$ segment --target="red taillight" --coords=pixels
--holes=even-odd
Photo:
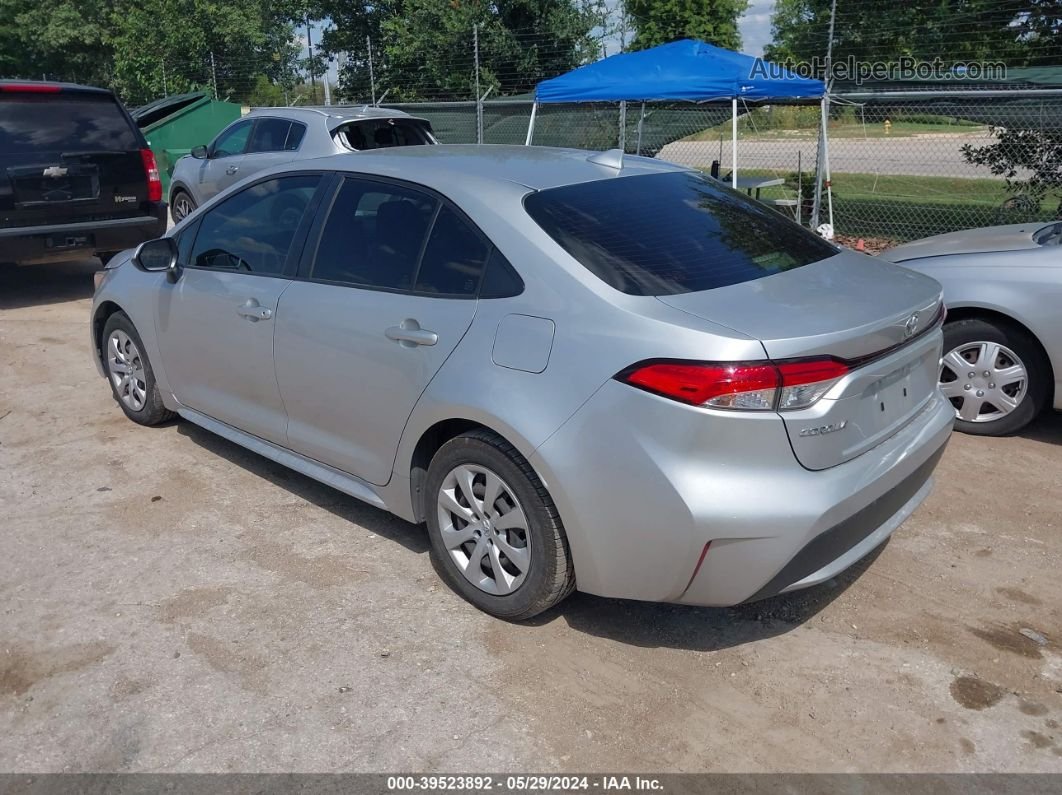
[[[0,84],[0,92],[9,93],[33,93],[38,94],[49,93],[60,93],[61,87],[57,85],[36,83],[27,83],[23,84],[17,83],[7,83],[5,84]]]
[[[832,357],[797,361],[738,363],[654,362],[633,366],[616,377],[620,380],[646,390],[687,404],[715,408],[746,410],[791,410],[805,408],[820,399],[838,379],[848,372],[848,366]]]
[[[162,184],[154,153],[151,149],[142,149],[140,151],[144,168],[146,173],[148,192],[148,201],[154,202],[158,202],[162,200]]]

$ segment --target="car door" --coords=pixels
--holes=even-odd
[[[274,344],[277,379],[288,414],[288,443],[292,449],[380,486],[389,480],[402,430],[420,395],[469,328],[476,310],[476,294],[490,245],[459,212],[438,197],[410,185],[350,177],[344,180],[320,229],[315,249],[304,254],[299,278],[281,298]]]
[[[291,281],[313,209],[314,196],[322,178],[318,173],[280,176],[248,186],[205,213],[184,234],[194,231],[194,242],[181,241],[182,267],[175,283],[165,283],[158,296],[157,329],[163,366],[176,398],[187,407],[269,441],[284,444],[286,417],[274,374],[273,343],[275,315],[280,297]]]
[[[254,123],[252,119],[242,119],[221,132],[208,149],[208,158],[202,161],[199,169],[197,190],[200,203],[204,202],[242,178],[241,169],[247,145]]]
[[[255,122],[245,153],[240,162],[237,177],[242,179],[261,171],[290,162],[297,156],[297,151],[305,132],[305,125],[286,119],[267,117],[259,117]]]

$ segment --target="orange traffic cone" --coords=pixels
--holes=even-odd
[[[855,249],[856,251],[865,252],[865,243],[863,238],[859,238],[856,243]]]

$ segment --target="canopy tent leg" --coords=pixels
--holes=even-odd
[[[737,189],[737,177],[738,173],[737,152],[737,97],[732,98],[732,161],[731,184],[732,188]]]
[[[626,139],[626,117],[627,105],[626,101],[621,101],[619,111],[618,147],[621,151],[625,151]]]
[[[538,104],[536,100],[532,105],[529,125],[524,146],[531,146],[533,135],[537,114]]]
[[[815,193],[811,223],[811,229],[818,231],[820,225],[822,205],[822,189],[826,191],[829,232],[826,236],[829,240],[834,238],[832,192],[828,151],[828,137],[827,133],[829,113],[829,96],[828,91],[821,100],[821,125],[818,146],[816,170]]]

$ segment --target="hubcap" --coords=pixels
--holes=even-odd
[[[939,379],[940,389],[951,402],[959,419],[970,422],[990,422],[1009,415],[1020,405],[1027,393],[1028,379],[1025,365],[1013,351],[999,343],[982,341],[963,344],[948,352],[941,360]]]
[[[146,377],[140,352],[129,336],[121,330],[115,330],[110,336],[107,347],[107,361],[108,371],[120,400],[128,407],[136,412],[144,408],[146,400]]]
[[[480,465],[466,464],[455,468],[445,477],[437,498],[438,519],[443,542],[451,558],[466,578],[479,589],[493,595],[507,595],[519,588],[524,581],[531,563],[531,541],[526,515],[511,489],[497,474]]]
[[[174,204],[174,210],[178,221],[183,220],[192,210],[191,204],[188,198],[184,196],[180,196]]]

